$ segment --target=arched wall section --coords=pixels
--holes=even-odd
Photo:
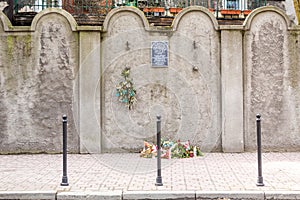
[[[193,143],[199,145],[207,151],[220,149],[220,113],[220,57],[219,50],[220,44],[218,33],[215,28],[215,24],[207,13],[198,8],[194,8],[177,18],[176,30],[157,31],[152,28],[148,28],[144,20],[144,16],[134,10],[120,10],[110,15],[105,24],[102,43],[103,51],[103,67],[102,71],[103,83],[102,91],[103,99],[102,126],[103,151],[138,150],[142,148],[144,140],[155,142],[155,124],[157,114],[162,115],[162,123],[163,137],[167,139],[180,139],[184,141],[189,140]],[[131,76],[137,91],[137,103],[131,111],[116,98],[116,85],[123,80],[121,73],[125,67],[130,67]],[[151,44],[156,41],[162,41],[167,43],[168,63],[167,67],[153,67],[151,63]]]
[[[69,123],[68,130],[69,152],[79,152],[78,144],[79,140],[74,121],[75,114],[73,104],[73,97],[76,93],[74,91],[73,86],[76,79],[78,68],[78,34],[72,30],[72,24],[62,15],[52,10],[42,12],[37,16],[38,20],[33,20],[33,24],[34,28],[26,27],[18,31],[19,30],[12,26],[10,32],[5,32],[1,34],[1,61],[2,66],[0,67],[1,85],[0,93],[1,104],[0,113],[3,120],[0,128],[1,138],[1,152],[9,153],[30,152],[59,152],[62,150],[61,123],[63,114],[67,114]]]
[[[245,23],[246,30],[245,35],[245,78],[244,82],[245,94],[245,142],[245,146],[246,150],[254,150],[256,146],[256,142],[255,115],[259,112],[262,116],[263,129],[262,140],[263,149],[271,151],[284,150],[300,150],[299,123],[299,104],[300,102],[298,77],[299,71],[298,57],[299,53],[299,47],[297,43],[299,36],[295,36],[295,32],[289,31],[290,27],[289,21],[285,14],[281,11],[273,7],[269,7],[256,10]]]

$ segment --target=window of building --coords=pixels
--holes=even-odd
[[[227,0],[226,3],[226,9],[228,9],[239,10],[240,8],[239,3],[240,5],[240,0]]]
[[[62,0],[35,0],[34,9],[34,11],[38,12],[44,9],[51,7],[61,7],[62,5]]]

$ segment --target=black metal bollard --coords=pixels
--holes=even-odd
[[[157,176],[155,185],[157,186],[161,186],[163,185],[162,181],[161,170],[161,116],[158,115],[157,118]]]
[[[257,184],[255,185],[260,186],[264,186],[262,174],[262,159],[261,142],[261,118],[260,114],[258,114],[256,115],[257,129],[257,148],[258,164],[258,175]]]
[[[65,115],[63,115],[63,121],[62,119],[63,125],[63,174],[62,179],[61,186],[68,186],[69,184],[68,185],[67,168],[67,116]]]

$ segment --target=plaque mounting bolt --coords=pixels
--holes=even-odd
[[[126,51],[129,51],[130,50],[129,43],[127,40],[126,45]]]

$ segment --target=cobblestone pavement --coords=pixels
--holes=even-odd
[[[265,187],[256,187],[257,175],[257,155],[253,153],[230,154],[226,153],[209,153],[202,157],[183,159],[162,160],[162,176],[163,186],[155,186],[157,161],[154,159],[140,158],[138,154],[116,154],[82,155],[74,154],[68,155],[68,167],[69,191],[75,192],[114,191],[120,190],[123,191],[180,191],[300,191],[300,153],[263,153],[263,175]],[[57,191],[61,189],[60,184],[62,177],[62,155],[51,155],[39,154],[37,155],[0,155],[0,191]]]

